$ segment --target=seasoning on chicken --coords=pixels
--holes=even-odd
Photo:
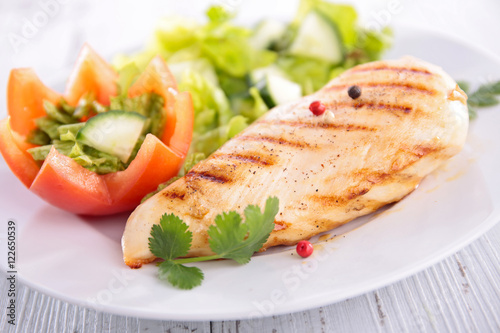
[[[148,247],[148,239],[152,225],[158,223],[163,213],[174,213],[187,223],[194,236],[189,256],[212,255],[207,239],[207,229],[217,214],[231,210],[241,212],[249,204],[263,205],[268,196],[277,196],[280,201],[280,211],[277,215],[274,229],[262,250],[277,245],[291,245],[341,225],[357,217],[370,213],[387,204],[400,200],[415,189],[422,179],[446,160],[459,152],[464,144],[468,126],[467,96],[441,68],[410,57],[398,60],[373,62],[355,67],[330,82],[317,93],[273,109],[194,168],[187,174],[139,206],[128,219],[122,240],[124,262],[131,267],[138,267],[155,259]],[[313,101],[320,101],[326,106],[326,113],[316,117],[308,108]],[[345,92],[355,84],[363,93],[354,100]]]

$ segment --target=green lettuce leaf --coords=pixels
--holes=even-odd
[[[315,10],[321,13],[325,17],[329,19],[338,29],[345,47],[348,49],[353,48],[356,42],[358,34],[357,27],[357,12],[353,6],[342,4],[337,4],[323,0],[301,0],[295,17],[292,23],[292,29],[296,29],[301,23],[305,17],[310,11]]]
[[[357,29],[357,13],[353,6],[341,4],[335,4],[330,2],[324,1],[316,1],[316,9],[328,18],[335,23],[340,33],[344,46],[348,49],[353,48],[356,42],[358,34]]]
[[[258,88],[254,86],[249,89],[248,94],[242,97],[238,97],[234,98],[232,102],[234,106],[234,108],[239,110],[240,114],[246,118],[247,122],[251,123],[266,113],[269,109],[264,101],[261,96]]]
[[[141,72],[137,65],[133,62],[129,62],[121,68],[118,72],[119,77],[118,81],[119,95],[121,98],[126,97],[129,88],[137,77],[138,77]]]
[[[119,110],[123,111],[136,112],[150,119],[149,124],[144,131],[147,133],[151,133],[157,137],[161,137],[165,126],[166,118],[164,106],[164,98],[158,94],[152,93],[147,93],[136,97],[130,98],[123,96],[112,97],[110,100],[110,110]]]
[[[229,101],[221,88],[209,82],[198,73],[188,69],[184,74],[179,86],[180,91],[190,91],[192,96],[195,115],[194,130],[197,133],[204,133],[220,126],[228,123],[232,115],[229,105]]]
[[[197,42],[199,38],[199,31],[201,27],[196,21],[179,17],[167,17],[160,21],[155,32],[154,41],[151,45],[150,48],[154,49],[156,47],[158,51],[160,51],[161,55],[168,57],[172,54],[180,50],[191,46]]]
[[[358,40],[356,43],[356,49],[349,54],[347,61],[356,60],[350,64],[350,67],[363,63],[373,61],[380,59],[382,53],[392,45],[393,39],[393,33],[391,27],[385,27],[380,31],[365,29],[360,31]]]
[[[160,55],[166,60],[179,85],[179,91],[189,91],[192,96],[195,114],[193,138],[190,150],[191,154],[199,153],[207,156],[268,111],[251,77],[256,69],[274,66],[284,73],[290,80],[300,84],[304,95],[310,94],[320,89],[331,79],[357,64],[379,59],[382,53],[391,45],[392,33],[388,27],[378,31],[365,30],[357,24],[358,16],[353,6],[342,4],[337,4],[324,0],[301,0],[295,18],[290,22],[283,23],[287,28],[283,35],[265,48],[255,47],[252,41],[255,31],[247,26],[238,25],[233,21],[234,13],[226,11],[222,6],[211,6],[206,13],[208,20],[204,23],[181,17],[176,18],[168,17],[160,22],[152,39],[143,51],[131,56],[121,56],[115,59],[115,66],[125,76],[120,81],[120,85],[128,86],[133,70],[127,67],[132,63],[141,71],[153,56]],[[335,64],[320,60],[290,55],[287,50],[305,16],[313,10],[319,13],[336,27],[340,36],[345,57],[341,63]]]
[[[329,80],[329,74],[332,67],[330,63],[316,59],[314,59],[296,56],[286,56],[278,59],[277,66],[284,71],[295,82],[301,85],[304,96],[310,94],[322,88]]]

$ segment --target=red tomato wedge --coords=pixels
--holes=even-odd
[[[22,141],[15,137],[15,132],[12,133],[9,122],[9,118],[6,118],[0,121],[0,150],[6,161],[12,171],[26,187],[29,187],[39,172],[40,168],[33,158],[26,150],[30,147]]]
[[[194,118],[193,104],[191,96],[189,92],[180,92],[175,97],[174,115],[175,119],[175,127],[172,134],[168,136],[163,135],[162,140],[168,144],[171,149],[181,154],[186,155],[189,149],[193,134]]]
[[[80,52],[78,59],[67,83],[64,97],[69,105],[76,106],[82,96],[88,93],[93,93],[99,103],[109,105],[110,101],[110,97],[117,95],[117,85],[118,75],[111,66],[86,44],[85,44]]]
[[[177,175],[184,160],[184,158],[175,153],[158,139],[155,135],[148,134],[137,155],[126,170],[113,173],[102,176],[106,184],[113,202],[120,203],[117,207],[118,211],[130,210],[136,207],[145,194],[152,192],[159,184],[164,182]]]
[[[63,155],[53,147],[41,167],[26,150],[34,146],[25,142],[25,136],[35,127],[34,119],[45,115],[42,101],[47,100],[56,105],[62,96],[72,105],[76,105],[81,97],[88,92],[93,92],[99,102],[105,104],[109,103],[109,98],[117,93],[117,73],[87,45],[84,45],[63,96],[47,88],[30,69],[13,69],[8,86],[8,105],[10,118],[0,121],[0,151],[13,173],[22,181],[25,186],[49,203],[60,208],[77,214],[94,215],[107,215],[134,209],[145,195],[155,190],[158,185],[177,175],[187,154],[192,137],[194,114],[190,93],[178,92],[176,82],[162,57],[155,57],[128,91],[131,98],[151,91],[164,97],[166,124],[161,138],[148,134],[137,154],[126,170],[103,175],[99,175],[83,167],[67,156]]]
[[[98,214],[106,208],[110,208],[112,203],[105,183],[101,176],[84,168],[69,157],[61,154],[53,147],[44,162],[38,174],[31,185],[30,190],[51,204],[60,208],[79,214]]]
[[[11,71],[8,83],[7,96],[7,107],[10,118],[10,125],[13,130],[18,133],[25,136],[36,126],[33,120],[40,117],[44,116],[45,112],[43,106],[43,101],[46,100],[57,105],[62,96],[58,93],[45,86],[40,80],[33,70],[29,68],[19,68]]]
[[[175,151],[181,155],[187,155],[192,138],[194,117],[191,95],[187,92],[178,93],[175,78],[168,69],[167,64],[160,56],[155,56],[141,75],[130,88],[128,93],[129,97],[134,97],[149,92],[153,92],[162,96],[165,101],[164,107],[166,114],[167,122],[161,140]]]

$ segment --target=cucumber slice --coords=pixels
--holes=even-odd
[[[303,56],[323,60],[335,64],[340,63],[343,59],[343,48],[340,36],[334,23],[329,20],[316,11],[312,11],[307,14],[299,28],[298,32],[289,49],[289,54],[299,56]]]
[[[135,112],[117,111],[113,110],[95,116],[87,121],[84,127],[79,130],[75,140],[101,151],[117,157],[126,164],[137,142],[143,131],[147,122],[147,118]]]
[[[286,73],[278,67],[273,64],[266,67],[265,67],[258,68],[250,72],[250,85],[254,85],[261,81],[263,79],[268,75],[278,76],[283,78],[288,79],[288,77]]]
[[[263,99],[269,108],[292,101],[298,99],[302,96],[302,91],[300,85],[296,83],[286,79],[279,76],[268,74],[257,86],[260,88],[259,91]]]
[[[279,40],[285,33],[287,26],[282,22],[276,20],[266,19],[259,22],[255,28],[254,32],[249,41],[251,46],[257,49],[267,49],[272,46],[272,44]]]

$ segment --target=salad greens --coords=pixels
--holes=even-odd
[[[357,14],[353,6],[336,4],[321,0],[302,0],[294,19],[288,23],[267,19],[250,28],[233,23],[233,15],[219,6],[210,7],[207,12],[207,22],[201,23],[184,18],[180,19],[169,18],[161,21],[150,43],[143,51],[131,56],[122,55],[115,59],[114,64],[119,71],[122,82],[131,82],[135,67],[137,73],[143,70],[151,58],[158,54],[165,58],[181,89],[189,91],[193,97],[195,116],[193,139],[190,152],[203,154],[207,156],[275,105],[272,98],[266,99],[267,103],[262,99],[262,80],[277,75],[300,86],[301,95],[307,95],[321,88],[331,79],[347,69],[361,63],[379,59],[383,51],[390,46],[392,34],[388,27],[378,31],[365,30],[357,24]],[[315,51],[308,54],[309,45],[313,45]],[[322,56],[323,52],[334,52],[331,56]],[[326,27],[327,33],[315,27]],[[321,45],[330,45],[324,50]]]
[[[124,170],[135,157],[143,142],[147,133],[151,133],[157,136],[161,136],[165,120],[163,116],[163,98],[155,94],[144,94],[134,98],[127,98],[122,95],[111,98],[110,107],[99,104],[92,95],[83,96],[77,107],[72,107],[62,98],[57,106],[44,100],[44,108],[47,115],[35,120],[37,127],[28,134],[26,141],[40,146],[28,150],[35,160],[40,161],[45,160],[52,147],[62,154],[68,156],[84,167],[98,174],[104,174]],[[146,117],[145,126],[140,126],[138,138],[130,142],[130,149],[125,160],[121,160],[119,154],[112,153],[117,149],[110,145],[109,149],[100,149],[96,146],[92,147],[82,134],[84,131],[94,133],[92,127],[96,127],[92,123],[103,123],[102,119],[105,114],[110,122],[119,120],[122,114],[128,114],[135,117]],[[133,138],[134,133],[125,133],[127,139]],[[80,121],[94,115],[91,121],[84,122]],[[105,143],[109,145],[114,140],[108,138]],[[130,128],[121,128],[125,131]],[[109,110],[121,110],[111,112]],[[112,129],[108,126],[107,131]],[[115,127],[120,129],[120,125]]]
[[[153,225],[149,242],[150,251],[157,257],[165,260],[159,264],[159,278],[165,280],[180,289],[191,289],[200,285],[204,277],[203,272],[197,267],[190,267],[183,264],[220,259],[231,259],[241,264],[245,264],[249,262],[252,255],[261,248],[268,238],[274,227],[274,219],[279,210],[279,200],[275,197],[271,197],[267,199],[263,213],[258,206],[252,205],[247,206],[244,211],[245,223],[242,222],[242,218],[239,213],[232,211],[216,215],[215,224],[209,227],[208,232],[210,249],[216,254],[209,256],[190,258],[176,258],[186,256],[191,247],[192,237],[192,232],[188,230],[188,226],[178,217],[173,214],[163,214],[159,224]]]

